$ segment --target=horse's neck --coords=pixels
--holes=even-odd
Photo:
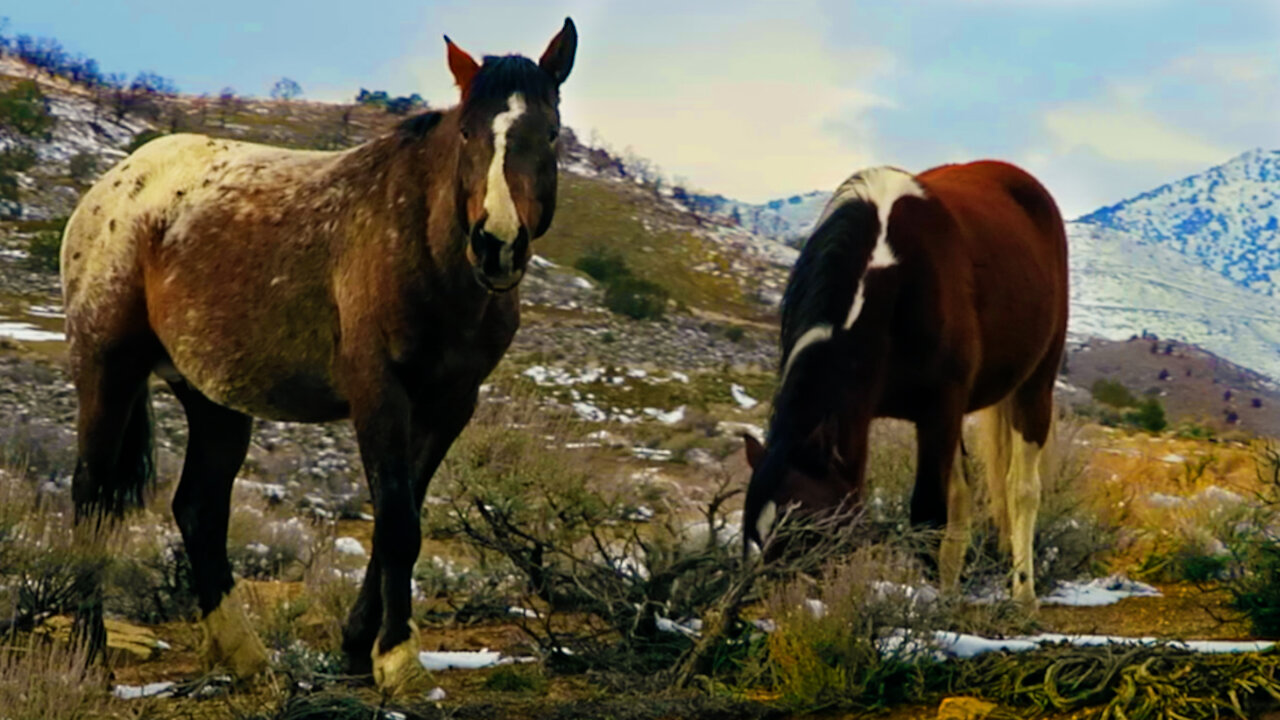
[[[394,244],[388,250],[398,254],[405,267],[414,267],[428,276],[421,279],[438,286],[442,283],[457,291],[482,290],[474,280],[465,252],[466,231],[458,222],[458,191],[456,179],[458,155],[455,111],[448,111],[437,124],[420,137],[406,139],[400,129],[355,149],[348,161],[350,175],[344,179],[354,190],[351,196],[364,198],[365,208],[348,208],[348,216],[356,223],[362,215],[376,217],[370,224],[381,229],[381,237],[370,238],[373,242]]]

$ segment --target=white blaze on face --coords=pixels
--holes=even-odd
[[[521,93],[513,93],[507,100],[507,110],[494,116],[492,126],[494,151],[487,175],[487,184],[484,206],[487,216],[484,227],[485,231],[502,241],[506,246],[503,250],[503,261],[509,261],[510,245],[517,238],[521,223],[504,172],[509,130],[526,110],[525,102]]]
[[[782,382],[784,383],[795,360],[801,352],[811,345],[829,340],[832,336],[833,329],[831,325],[823,323],[812,327],[800,336],[793,346],[787,358],[782,375]]]

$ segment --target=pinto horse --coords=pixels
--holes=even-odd
[[[980,410],[983,438],[979,453],[985,464],[993,515],[1013,562],[1013,595],[1019,602],[1034,603],[1033,535],[1040,498],[1039,464],[1053,421],[1053,389],[1063,353],[1068,314],[1067,245],[1059,209],[1044,187],[1024,171],[1000,161],[939,166],[916,176],[889,166],[861,171],[845,181],[831,198],[793,269],[783,298],[780,378],[766,445],[746,436],[746,454],[753,470],[744,510],[744,542],[762,545],[782,506],[796,504],[800,512],[818,512],[860,501],[864,487],[869,424],[876,417],[901,418],[915,423],[919,448],[911,505],[911,522],[916,525],[946,529],[938,557],[943,587],[956,587],[969,539],[971,495],[962,473],[954,472],[964,414]]]
[[[576,28],[568,18],[537,63],[515,54],[476,61],[446,37],[448,64],[461,92],[461,103],[447,111],[418,114],[380,138],[341,152],[292,151],[186,133],[149,142],[108,172],[84,196],[66,229],[61,262],[72,370],[78,395],[78,461],[73,483],[78,528],[99,525],[138,504],[153,473],[148,378],[153,371],[169,384],[187,414],[190,440],[172,506],[191,564],[204,632],[204,659],[245,677],[265,668],[268,656],[232,595],[235,584],[225,549],[232,485],[249,446],[252,417],[309,423],[352,418],[375,510],[372,558],[342,638],[350,669],[392,688],[418,673],[418,635],[410,617],[410,576],[420,548],[420,510],[432,475],[475,409],[478,388],[508,348],[519,323],[518,286],[530,256],[530,242],[549,230],[556,202],[559,88],[572,69],[577,45]],[[105,639],[96,577],[76,623],[92,651]]]

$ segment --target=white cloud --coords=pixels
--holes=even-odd
[[[1223,147],[1168,124],[1153,114],[1139,107],[1090,104],[1073,104],[1054,108],[1044,112],[1043,121],[1058,153],[1065,153],[1080,148],[1090,149],[1106,159],[1123,162],[1188,162],[1210,164],[1223,161],[1233,154],[1232,149]]]

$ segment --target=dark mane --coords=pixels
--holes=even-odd
[[[853,300],[857,285],[869,259],[878,225],[875,206],[855,198],[840,205],[814,231],[804,246],[790,276],[783,296],[780,371],[786,368],[798,340],[813,327],[827,325],[832,328],[831,339],[808,346],[792,362],[792,366],[776,392],[773,404],[775,410],[770,429],[771,438],[784,428],[806,436],[837,405],[837,399],[824,392],[813,393],[810,386],[821,382],[837,369],[834,365],[847,354],[838,351],[848,340],[843,324]],[[813,405],[814,397],[825,397],[831,401],[809,412],[797,413],[802,403]]]
[[[519,92],[528,97],[554,99],[558,91],[552,78],[534,62],[520,55],[485,56],[482,66],[469,86],[467,104],[483,105],[494,101],[505,102],[510,93]]]
[[[438,111],[427,111],[407,118],[396,126],[395,132],[403,142],[410,143],[423,139],[441,121],[442,113]]]

